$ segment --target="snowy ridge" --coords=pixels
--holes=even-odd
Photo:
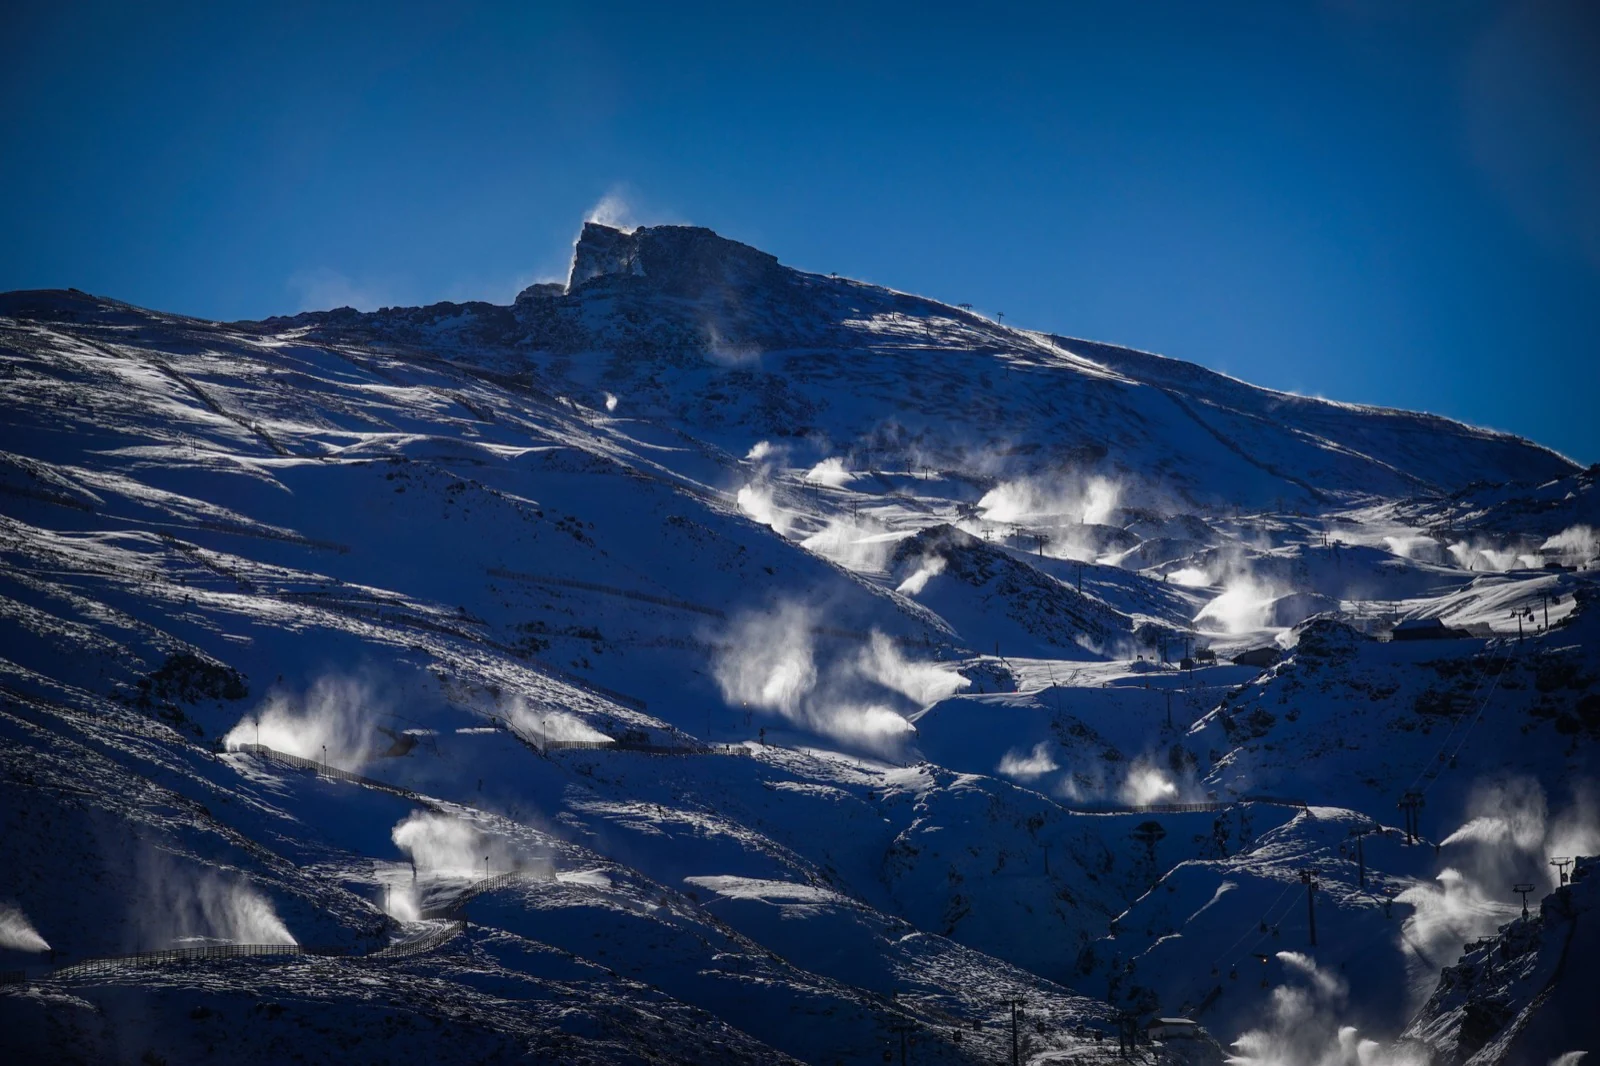
[[[240,1061],[425,1053],[438,1061],[876,1062],[914,1036],[913,1062],[994,1062],[1010,1054],[1013,998],[1026,1062],[1115,1061],[1117,1019],[1193,1012],[1211,1033],[1144,1046],[1146,1061],[1203,1062],[1273,1060],[1281,991],[1312,988],[1325,1015],[1395,1045],[1463,942],[1504,925],[1506,879],[1548,879],[1544,852],[1600,852],[1586,798],[1600,726],[1593,475],[1538,445],[1433,417],[1275,394],[1173,360],[1001,326],[963,308],[785,267],[768,254],[689,226],[622,231],[586,225],[567,286],[535,285],[514,303],[332,311],[256,323],[208,324],[67,291],[0,295],[0,555],[0,783],[8,861],[0,878],[0,965],[29,979],[0,993],[0,1030],[24,1057],[186,1061],[225,1041]],[[159,967],[71,969],[87,957],[182,951]],[[218,947],[324,945],[259,967]],[[444,938],[435,916],[460,914],[469,924]],[[1421,794],[1414,834],[1396,803]]]

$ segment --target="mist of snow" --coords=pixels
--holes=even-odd
[[[1059,768],[1051,753],[1051,744],[1042,741],[1036,744],[1029,753],[1015,748],[1007,751],[998,764],[997,771],[1002,774],[1023,779],[1030,780],[1054,771]]]
[[[44,952],[50,950],[50,945],[37,931],[22,910],[14,905],[0,904],[0,949],[28,952]]]
[[[1540,546],[1541,553],[1566,565],[1586,568],[1600,559],[1600,532],[1588,525],[1573,525],[1544,541]]]
[[[1448,546],[1448,552],[1459,567],[1470,571],[1501,572],[1518,568],[1536,568],[1542,565],[1543,560],[1530,544],[1514,542],[1510,543],[1478,537],[1455,542]]]
[[[889,532],[876,522],[841,516],[831,520],[823,529],[803,539],[800,544],[808,550],[832,560],[845,568],[859,572],[877,572],[883,570],[900,535]]]
[[[843,459],[838,457],[830,457],[824,459],[811,468],[805,476],[806,481],[836,488],[841,487],[850,481],[854,475],[845,466]]]
[[[1338,974],[1320,969],[1314,960],[1298,952],[1286,951],[1276,954],[1290,980],[1274,988],[1262,1023],[1239,1036],[1233,1043],[1234,1053],[1225,1061],[1236,1066],[1428,1066],[1429,1056],[1424,1049],[1391,1048],[1362,1036],[1357,1028],[1340,1021],[1347,1010],[1349,986]]]
[[[489,836],[466,820],[431,811],[414,811],[395,825],[390,833],[393,843],[408,855],[420,877],[440,877],[474,880],[523,866],[520,856],[502,839]]]
[[[866,645],[851,654],[819,655],[814,631],[821,621],[816,609],[789,601],[769,611],[748,613],[734,620],[713,662],[713,671],[726,703],[774,713],[804,729],[883,753],[897,750],[913,730],[895,703],[923,706],[965,688],[969,682],[947,666],[907,659],[890,638],[874,631]]]
[[[613,738],[589,725],[572,713],[554,709],[532,709],[518,697],[505,707],[504,713],[511,725],[522,733],[541,741],[609,743]]]
[[[1399,557],[1422,562],[1438,564],[1446,562],[1445,551],[1434,538],[1423,535],[1402,535],[1400,536],[1383,536],[1382,541],[1387,551]]]
[[[1249,576],[1242,575],[1230,579],[1221,594],[1201,608],[1195,617],[1196,626],[1206,631],[1236,634],[1262,629],[1272,618],[1272,607],[1279,594],[1272,586]]]
[[[1406,956],[1413,997],[1418,1003],[1432,991],[1440,966],[1457,955],[1462,942],[1495,933],[1500,925],[1520,915],[1520,903],[1508,898],[1507,886],[1519,881],[1556,888],[1559,873],[1548,865],[1548,856],[1593,854],[1600,849],[1600,816],[1593,792],[1581,787],[1570,806],[1552,819],[1542,785],[1528,777],[1512,777],[1478,784],[1468,802],[1466,822],[1440,842],[1445,865],[1433,881],[1418,883],[1396,897],[1415,908],[1403,925],[1400,945]]]
[[[705,335],[707,356],[715,363],[726,368],[742,368],[756,366],[761,362],[762,350],[757,346],[749,343],[732,340],[726,337],[716,323],[708,322],[703,325]]]
[[[1148,761],[1140,759],[1135,761],[1117,794],[1120,801],[1129,805],[1143,805],[1176,802],[1181,791],[1169,774]]]
[[[637,228],[633,210],[620,189],[611,189],[587,212],[585,221],[599,224],[628,233]]]
[[[736,504],[741,512],[758,523],[770,527],[781,535],[786,534],[793,523],[793,514],[777,506],[772,481],[774,465],[782,455],[782,450],[763,440],[756,443],[747,454],[747,460],[756,464],[751,477],[736,493]]]
[[[157,945],[198,941],[217,941],[240,944],[297,944],[271,902],[240,875],[212,870],[194,871],[161,852],[141,861],[141,899],[134,904],[134,925],[140,931],[142,945]]]
[[[1100,475],[1081,479],[1068,478],[1058,479],[1026,478],[1005,482],[986,493],[976,505],[982,517],[991,522],[1016,523],[1047,518],[1075,523],[1102,524],[1108,521],[1118,504],[1122,491],[1116,482]]]
[[[897,591],[905,595],[916,596],[922,592],[930,580],[943,572],[947,564],[946,557],[938,554],[923,555],[917,562],[915,570],[898,586]]]
[[[370,684],[360,679],[342,676],[329,676],[318,679],[304,695],[274,691],[262,707],[241,719],[223,738],[224,746],[235,751],[242,745],[258,743],[282,752],[346,768],[356,768],[369,759],[374,749],[373,718],[385,708]]]

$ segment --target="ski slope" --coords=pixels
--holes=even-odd
[[[617,231],[586,226],[567,286],[534,286],[513,304],[332,311],[252,323],[198,322],[72,291],[1,295],[0,722],[7,853],[0,966],[28,978],[0,990],[6,1038],[31,1057],[186,1061],[223,1046],[239,1061],[416,1055],[447,1061],[862,1062],[907,1045],[915,1062],[1003,1062],[1016,998],[1024,1062],[1115,1061],[1117,1013],[1196,1015],[1211,1035],[1149,1046],[1149,1061],[1217,1063],[1307,971],[1273,953],[1290,948],[1349,977],[1340,1008],[1379,1040],[1398,1039],[1462,945],[1505,921],[1500,874],[1547,879],[1541,847],[1600,848],[1583,806],[1600,726],[1592,473],[1531,442],[1424,415],[1275,394],[1172,359],[1001,326],[958,307],[786,267],[764,253],[689,226]],[[330,952],[70,967],[75,960],[188,946],[291,943]],[[1542,835],[1502,847],[1483,827],[1538,793]],[[1459,637],[1390,641],[1397,621],[1438,618]],[[1422,792],[1421,841],[1404,841],[1397,801]],[[1305,870],[1317,871],[1318,946],[1307,944]],[[438,917],[475,884],[515,871],[463,904],[460,932]],[[1281,659],[1266,667],[1229,661],[1266,647]]]

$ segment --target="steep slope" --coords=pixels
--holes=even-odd
[[[1470,943],[1456,964],[1444,967],[1438,987],[1405,1035],[1432,1049],[1437,1055],[1471,1066],[1536,1066],[1600,1047],[1600,1024],[1583,989],[1595,988],[1594,957],[1600,938],[1595,926],[1600,898],[1600,884],[1594,876],[1596,858],[1576,858],[1571,883],[1544,897],[1531,917],[1508,922],[1496,934]]]
[[[1310,964],[1371,967],[1346,997],[1392,1037],[1400,1004],[1456,927],[1429,923],[1438,862],[1476,853],[1457,840],[1492,765],[1562,803],[1566,783],[1592,780],[1597,646],[1588,475],[1538,446],[1430,417],[1279,396],[1169,360],[1002,327],[957,307],[787,268],[766,254],[687,226],[620,231],[586,227],[566,286],[534,286],[513,304],[335,311],[253,323],[203,323],[67,291],[0,295],[0,700],[8,862],[0,873],[0,966],[28,979],[0,994],[0,1028],[34,1057],[186,1060],[230,1038],[241,1060],[419,1052],[442,1061],[860,1061],[914,1046],[915,1061],[988,1062],[1010,1054],[1011,999],[1025,999],[1017,1042],[1028,1061],[1111,1061],[1117,1012],[1193,1009],[1225,1040],[1256,1026],[1274,991],[1227,971],[1295,929],[1305,867],[1320,869],[1324,929]],[[1365,887],[1350,859],[1351,832],[1386,818],[1415,777],[1426,786],[1425,845],[1372,836]],[[1397,620],[1436,618],[1466,637],[1390,643]],[[1157,1061],[1218,1061],[1209,1039],[1153,1045]],[[70,966],[89,957],[169,949],[186,953]]]

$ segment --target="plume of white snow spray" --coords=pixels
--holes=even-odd
[[[1268,1015],[1263,1024],[1242,1034],[1233,1044],[1234,1053],[1226,1061],[1237,1066],[1427,1066],[1430,1059],[1426,1049],[1392,1048],[1362,1037],[1354,1026],[1339,1024],[1347,1003],[1348,985],[1336,974],[1321,970],[1311,958],[1300,953],[1284,951],[1276,956],[1292,980],[1275,987],[1268,1005]]]
[[[1398,557],[1422,562],[1439,564],[1445,562],[1445,551],[1434,538],[1423,535],[1404,535],[1402,536],[1384,536],[1382,540],[1387,550]]]
[[[852,480],[853,474],[845,467],[844,460],[839,457],[830,457],[824,459],[811,468],[805,476],[806,481],[836,488],[841,487]]]
[[[394,826],[391,833],[393,842],[410,856],[420,873],[467,878],[484,877],[487,868],[485,860],[484,837],[476,828],[463,820],[431,812],[415,811]]]
[[[607,742],[613,739],[606,734],[590,726],[580,718],[568,712],[554,709],[542,710],[528,707],[521,698],[514,698],[504,712],[510,724],[523,734],[530,735],[543,742],[556,741]]]
[[[1458,566],[1469,571],[1492,572],[1506,571],[1517,568],[1536,568],[1542,566],[1543,561],[1534,543],[1521,541],[1499,542],[1480,537],[1459,541],[1450,545],[1447,550]]]
[[[967,687],[971,683],[954,670],[932,663],[906,659],[892,639],[874,630],[866,648],[862,650],[854,663],[854,671],[857,676],[900,694],[919,706],[925,706],[943,699]]]
[[[1196,625],[1204,630],[1234,634],[1251,631],[1265,627],[1272,618],[1276,589],[1247,575],[1240,575],[1229,580],[1221,594],[1201,608],[1195,618]]]
[[[380,887],[386,886],[387,913],[402,921],[416,920],[421,914],[423,893],[442,882],[470,882],[510,870],[530,868],[528,857],[507,840],[486,834],[466,820],[431,811],[415,811],[394,825],[390,836],[395,845],[408,855],[409,863],[384,865],[376,871]]]
[[[997,771],[1002,774],[1027,780],[1031,780],[1058,769],[1058,765],[1052,756],[1050,742],[1041,741],[1032,748],[1031,753],[1014,748],[1007,751],[998,764]]]
[[[1187,587],[1205,587],[1211,585],[1211,580],[1207,571],[1198,567],[1189,566],[1181,568],[1167,575],[1170,582]]]
[[[246,944],[293,944],[297,942],[278,916],[271,902],[242,877],[211,870],[196,872],[181,866],[161,852],[141,860],[141,886],[145,899],[135,903],[135,924],[148,944],[204,940]]]
[[[1026,478],[1005,482],[985,494],[976,505],[985,520],[1010,524],[1045,519],[1064,520],[1074,523],[1101,524],[1107,522],[1117,507],[1122,491],[1118,483],[1102,476],[1092,476],[1081,480],[1071,479],[1049,480],[1037,478]]]
[[[587,213],[585,221],[590,222],[631,233],[637,226],[632,209],[620,188],[612,188]]]
[[[1118,799],[1131,806],[1176,802],[1180,794],[1179,786],[1172,780],[1171,776],[1146,759],[1141,758],[1134,761],[1126,778],[1118,791]]]
[[[0,949],[28,952],[44,952],[50,950],[50,945],[37,931],[20,908],[7,904],[0,904]]]
[[[890,533],[879,524],[870,520],[857,520],[841,516],[833,519],[821,530],[801,541],[801,546],[817,554],[822,555],[853,571],[877,573],[883,571],[895,544],[905,534]]]
[[[783,451],[764,440],[756,443],[750,450],[746,458],[757,465],[751,479],[737,491],[736,502],[741,512],[757,522],[770,527],[781,535],[786,535],[793,522],[793,515],[776,505],[774,491],[771,481],[774,465],[783,455]]]
[[[918,560],[915,570],[896,588],[899,593],[911,596],[919,595],[931,579],[944,572],[947,564],[946,558],[939,554],[926,554]]]
[[[1465,823],[1441,842],[1446,864],[1433,882],[1414,885],[1397,898],[1415,908],[1402,927],[1401,948],[1405,952],[1413,1000],[1419,1002],[1432,992],[1442,960],[1454,959],[1462,942],[1490,934],[1520,913],[1520,905],[1507,900],[1504,886],[1520,881],[1557,887],[1558,873],[1547,864],[1549,854],[1593,854],[1600,849],[1600,815],[1591,785],[1579,785],[1572,804],[1552,820],[1543,788],[1533,778],[1512,777],[1478,784],[1469,798]]]
[[[604,392],[604,405],[607,412],[614,412],[618,405],[619,401],[617,396],[609,392]]]
[[[321,677],[304,696],[274,691],[261,708],[246,716],[222,738],[227,749],[236,750],[242,745],[256,743],[300,757],[326,762],[345,768],[356,768],[371,757],[375,744],[371,723],[374,716],[386,709],[370,684],[360,679],[339,676]]]
[[[936,664],[907,660],[890,638],[875,632],[866,646],[852,654],[819,659],[814,633],[818,620],[816,610],[791,601],[767,612],[746,614],[733,621],[712,668],[727,703],[773,712],[806,729],[886,754],[899,748],[913,729],[894,705],[898,702],[921,706],[943,698],[969,684],[961,675]]]
[[[1573,525],[1544,541],[1540,546],[1540,553],[1547,558],[1551,557],[1564,564],[1577,567],[1587,567],[1600,560],[1600,532],[1588,525]]]
[[[792,523],[792,515],[776,505],[773,488],[768,483],[752,483],[739,488],[736,497],[737,505],[742,512],[755,521],[773,529],[781,535],[786,534]]]

